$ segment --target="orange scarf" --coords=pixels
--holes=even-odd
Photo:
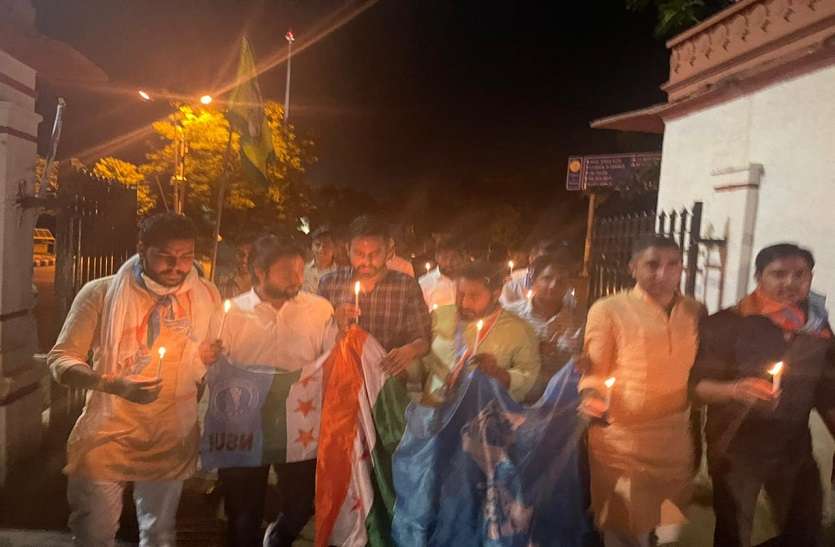
[[[798,305],[779,302],[769,297],[758,287],[755,291],[743,298],[738,304],[736,308],[739,314],[743,316],[759,315],[766,317],[785,332],[794,333],[803,330],[807,323],[807,313]],[[833,335],[828,328],[824,326],[809,333],[821,338],[829,338]]]

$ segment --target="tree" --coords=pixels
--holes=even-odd
[[[136,188],[137,194],[137,214],[144,217],[155,208],[156,200],[152,194],[148,182],[137,166],[129,162],[111,156],[99,159],[93,166],[92,173],[98,178],[115,181],[131,188]]]
[[[657,25],[655,31],[657,37],[667,37],[687,29],[731,4],[732,0],[626,0],[626,8],[633,11],[641,11],[654,6],[658,13]]]
[[[282,106],[268,101],[263,107],[271,128],[277,160],[268,166],[267,185],[259,184],[247,177],[241,167],[239,155],[239,134],[230,131],[229,124],[222,112],[211,106],[179,105],[170,116],[153,124],[155,137],[143,163],[136,165],[114,158],[102,158],[94,168],[94,173],[135,185],[144,192],[140,201],[141,215],[159,209],[166,203],[171,204],[170,195],[160,196],[160,189],[171,195],[170,179],[174,171],[177,136],[180,129],[187,144],[185,163],[186,194],[184,212],[194,220],[203,234],[211,233],[217,209],[217,193],[224,177],[226,181],[225,206],[221,233],[227,238],[252,230],[295,230],[299,217],[307,215],[313,208],[309,195],[310,191],[302,178],[304,171],[315,159],[312,154],[312,142],[298,138],[293,129],[284,126]]]

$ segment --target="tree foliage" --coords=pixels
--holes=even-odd
[[[131,188],[135,188],[137,193],[137,214],[140,216],[146,216],[155,207],[155,201],[151,193],[150,187],[148,182],[137,166],[131,163],[110,156],[101,159],[96,162],[93,167],[92,172],[98,178],[115,181]]]
[[[730,5],[732,0],[625,0],[627,9],[634,11],[641,11],[653,7],[657,10],[658,16],[655,32],[658,37],[668,37],[674,34],[681,32]]]
[[[195,221],[203,234],[211,233],[217,209],[217,196],[222,180],[226,179],[226,187],[222,235],[233,238],[245,231],[295,229],[299,217],[309,214],[313,206],[309,196],[309,190],[302,177],[305,170],[315,159],[312,154],[312,143],[298,138],[293,130],[282,123],[283,111],[281,105],[267,101],[264,109],[272,130],[276,161],[269,165],[267,185],[258,184],[244,174],[240,161],[239,136],[230,130],[229,124],[221,111],[211,106],[181,105],[168,117],[153,124],[154,136],[144,162],[138,165],[114,158],[103,158],[94,165],[93,173],[138,187],[144,194],[139,194],[140,214],[145,214],[172,206],[172,187],[170,181],[174,170],[179,126],[187,144],[185,167],[186,191],[184,212]]]

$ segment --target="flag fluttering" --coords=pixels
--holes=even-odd
[[[257,71],[254,53],[248,39],[244,37],[241,44],[241,50],[235,86],[230,95],[227,117],[232,127],[240,136],[241,161],[244,173],[266,186],[268,179],[267,170],[269,164],[275,161],[275,152],[270,125],[264,113],[264,105],[257,79]]]

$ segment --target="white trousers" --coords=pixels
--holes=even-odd
[[[78,547],[113,547],[122,509],[122,497],[126,482],[100,481],[69,477],[68,486],[68,498],[70,509],[69,525],[74,537],[74,544]],[[176,514],[183,485],[183,480],[170,481],[142,481],[134,482],[133,495],[136,507],[140,538],[140,547],[173,547],[176,543]]]

